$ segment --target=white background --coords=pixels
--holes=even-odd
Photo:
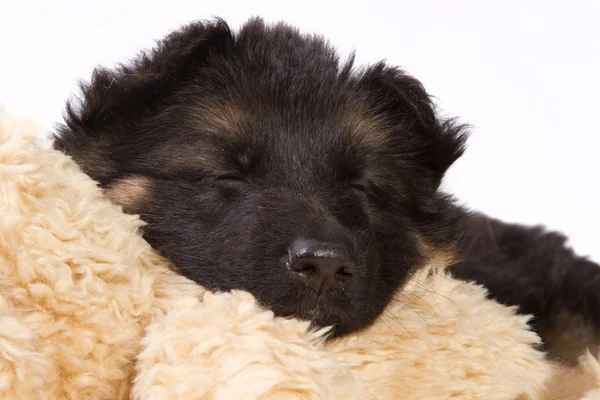
[[[506,220],[545,225],[568,234],[572,245],[579,253],[600,261],[600,246],[597,229],[600,224],[600,170],[598,163],[600,132],[597,122],[600,88],[600,0],[482,1],[363,1],[359,2],[293,1],[143,1],[33,1],[14,0],[1,5],[0,14],[0,100],[11,112],[35,117],[48,126],[60,119],[64,100],[75,90],[77,78],[87,78],[95,65],[124,61],[186,21],[221,16],[236,28],[251,15],[261,15],[268,21],[286,20],[305,31],[323,34],[346,55],[355,48],[359,63],[374,62],[382,59],[405,68],[419,79],[438,100],[445,113],[460,117],[474,127],[467,154],[451,169],[444,186],[470,206]]]

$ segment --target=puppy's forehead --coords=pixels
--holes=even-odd
[[[231,136],[235,140],[235,136],[242,135],[247,125],[251,121],[253,111],[248,107],[239,102],[233,101],[214,101],[210,102],[199,102],[190,107],[189,111],[192,120],[200,132],[215,133],[224,136]],[[237,138],[242,140],[242,137]]]
[[[233,144],[248,145],[254,138],[293,140],[305,139],[310,140],[327,139],[327,135],[336,135],[343,144],[346,140],[351,144],[375,149],[387,145],[391,135],[390,129],[384,119],[356,100],[338,103],[329,99],[320,100],[315,98],[311,107],[297,104],[271,104],[259,101],[218,101],[197,104],[189,112],[199,132]]]
[[[290,162],[312,162],[317,158],[321,164],[331,160],[332,153],[336,153],[339,160],[353,162],[352,157],[389,150],[390,129],[382,118],[355,99],[348,101],[338,101],[328,98],[314,98],[312,103],[278,103],[261,98],[245,99],[230,99],[214,98],[209,101],[191,101],[180,114],[176,114],[174,124],[181,124],[180,137],[174,138],[168,143],[161,145],[160,161],[173,168],[180,169],[196,168],[206,170],[228,169],[234,164],[243,169],[254,162],[263,163],[274,160],[280,165]]]

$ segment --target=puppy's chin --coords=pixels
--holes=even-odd
[[[342,291],[336,291],[319,296],[313,292],[308,290],[294,302],[284,304],[280,303],[269,307],[276,315],[283,317],[296,318],[311,322],[311,328],[315,329],[329,327],[331,328],[327,335],[328,340],[362,329],[373,322],[373,311],[369,312],[361,311],[350,305],[352,300]]]

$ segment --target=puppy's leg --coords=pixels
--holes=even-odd
[[[450,268],[452,272],[459,279],[474,281],[487,287],[491,297],[504,304],[518,306],[522,313],[535,315],[531,326],[541,337],[550,357],[566,362],[573,362],[589,348],[596,355],[600,344],[600,266],[585,258],[577,255],[566,245],[566,237],[559,233],[546,231],[542,228],[505,223],[480,214],[469,216],[469,234],[472,238],[470,247],[461,260]]]

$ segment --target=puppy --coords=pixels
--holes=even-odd
[[[381,63],[355,72],[352,59],[342,62],[323,38],[305,35],[284,24],[267,26],[259,19],[252,19],[235,35],[222,20],[189,24],[160,41],[155,49],[114,70],[96,69],[89,84],[84,85],[81,106],[68,105],[64,124],[56,131],[55,146],[75,159],[84,171],[101,184],[110,198],[148,223],[143,233],[146,240],[177,266],[178,272],[212,290],[245,289],[278,315],[308,319],[318,326],[333,326],[333,337],[361,329],[374,321],[409,275],[435,257],[450,257],[459,244],[461,215],[450,197],[437,190],[448,167],[464,152],[465,128],[451,120],[439,120],[423,85],[401,70]]]
[[[101,184],[109,198],[148,223],[142,234],[151,245],[174,263],[180,273],[212,290],[245,289],[277,314],[311,320],[317,326],[333,326],[332,337],[363,329],[377,319],[394,294],[415,270],[433,261],[453,265],[456,276],[485,282],[495,256],[484,246],[488,258],[478,261],[477,249],[464,253],[470,239],[473,243],[471,215],[438,189],[445,172],[463,154],[468,129],[454,120],[440,118],[421,83],[398,68],[381,63],[360,69],[354,68],[352,58],[343,62],[324,38],[303,34],[283,23],[267,26],[260,19],[251,19],[236,34],[221,20],[191,23],[161,40],[153,50],[141,54],[132,62],[114,69],[96,69],[89,84],[82,84],[83,97],[78,107],[68,104],[64,123],[56,129],[55,147],[72,156],[82,169]],[[498,294],[508,287],[519,293],[519,285],[533,285],[518,277],[523,271],[516,267],[514,279],[490,285]],[[500,267],[513,268],[511,258]],[[511,293],[509,300],[522,300]],[[535,238],[528,245],[537,246]]]

